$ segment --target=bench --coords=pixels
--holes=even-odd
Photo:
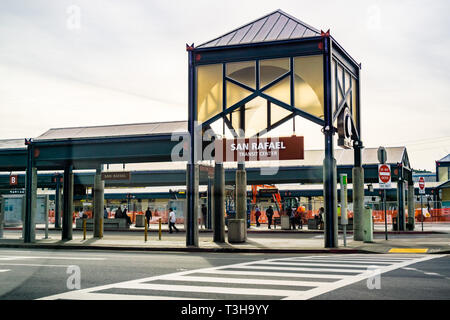
[[[112,230],[129,229],[129,225],[127,225],[126,220],[127,219],[103,219],[103,229],[106,230]],[[93,219],[86,219],[86,230],[93,230],[93,226],[94,222]],[[77,220],[76,218],[76,228],[81,229],[83,228],[83,219],[78,218]]]

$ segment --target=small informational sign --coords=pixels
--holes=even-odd
[[[379,164],[378,167],[378,171],[379,185],[380,189],[387,189],[391,188],[391,172],[390,165],[384,164]]]
[[[272,195],[278,193],[278,189],[276,188],[269,188],[265,189],[260,189],[259,191],[260,195]]]
[[[347,178],[347,174],[341,174],[340,177],[341,197],[341,225],[347,225],[348,223],[347,208],[347,191],[348,187]]]
[[[9,180],[9,182],[10,186],[14,186],[18,185],[18,175],[10,175]]]
[[[267,160],[271,161],[284,160],[299,160],[304,159],[304,137],[300,136],[293,136],[289,137],[279,137],[235,139],[231,139],[215,140],[215,160],[219,162],[250,161],[258,161]]]
[[[425,194],[425,181],[424,177],[420,177],[419,180],[419,194]]]
[[[203,165],[199,165],[199,168],[200,172],[206,172],[208,176],[208,177],[213,178],[214,176],[214,167],[212,166]]]
[[[130,180],[130,172],[102,172],[101,175],[101,180]]]

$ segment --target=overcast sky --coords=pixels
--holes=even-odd
[[[366,147],[391,146],[407,146],[413,168],[435,170],[435,161],[450,153],[450,110],[448,101],[450,85],[450,39],[448,35],[450,4],[449,0],[417,1],[302,1],[231,0],[223,1],[175,1],[131,0],[111,1],[1,0],[0,8],[0,139],[36,137],[50,128],[178,120],[187,120],[187,64],[186,43],[201,44],[273,11],[279,9],[319,29],[328,30],[353,57],[362,64],[362,138]],[[323,149],[323,137],[318,126],[298,118],[296,133],[304,135],[306,149]]]

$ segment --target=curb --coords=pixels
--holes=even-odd
[[[0,248],[19,248],[32,249],[30,248],[39,249],[54,249],[58,250],[62,249],[83,250],[99,250],[122,251],[142,251],[165,252],[199,252],[222,253],[263,253],[282,254],[295,253],[299,254],[303,253],[307,254],[311,253],[352,254],[358,253],[360,254],[367,253],[380,253],[363,249],[290,249],[248,248],[202,248],[194,247],[178,248],[170,247],[166,248],[158,247],[138,247],[116,246],[92,246],[74,245],[34,244],[0,244]]]
[[[325,232],[322,230],[280,230],[268,231],[270,230],[247,230],[247,233],[256,234],[318,234],[322,234]],[[388,235],[419,235],[442,234],[448,234],[447,232],[439,231],[388,231]],[[104,231],[113,232],[144,232],[144,229],[107,229]],[[21,228],[11,227],[5,227],[4,230],[15,231],[19,231],[23,229]],[[213,233],[213,231],[209,230],[199,229],[199,233]],[[385,231],[374,231],[373,234],[385,234]],[[71,230],[81,232],[84,230],[80,228],[74,228]],[[62,231],[61,227],[57,229],[53,228],[48,231]],[[158,230],[148,230],[148,233],[158,233]],[[45,228],[36,228],[36,230],[41,231],[45,231]],[[353,231],[347,231],[347,235],[353,234]],[[337,234],[343,234],[343,230],[339,230]],[[163,233],[169,233],[169,230],[162,230]],[[185,230],[180,230],[179,233],[185,233]],[[86,231],[92,231],[91,229]],[[224,231],[227,233],[227,230]]]

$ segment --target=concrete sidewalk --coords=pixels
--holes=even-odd
[[[351,234],[347,235],[347,246],[343,247],[343,235],[339,233],[339,248],[328,249],[324,247],[323,232],[305,232],[290,230],[263,230],[259,231],[252,228],[248,234],[248,240],[244,243],[213,243],[213,233],[205,230],[199,234],[199,247],[186,247],[186,233],[182,231],[170,234],[166,231],[162,233],[161,241],[158,237],[158,232],[152,229],[148,236],[148,241],[144,242],[144,231],[105,231],[103,239],[92,239],[92,231],[87,231],[87,239],[83,241],[83,233],[77,230],[73,231],[73,241],[61,241],[61,231],[55,230],[49,230],[49,239],[45,239],[43,230],[38,230],[36,236],[36,242],[31,244],[24,244],[19,230],[5,230],[4,238],[0,240],[0,247],[17,248],[78,249],[128,250],[151,251],[208,252],[240,252],[263,253],[388,253],[393,249],[400,249],[406,253],[450,253],[450,234],[428,232],[421,234],[417,232],[413,233],[408,232],[389,234],[389,240],[385,240],[384,233],[374,235],[374,240],[371,244],[360,241],[354,241]]]

